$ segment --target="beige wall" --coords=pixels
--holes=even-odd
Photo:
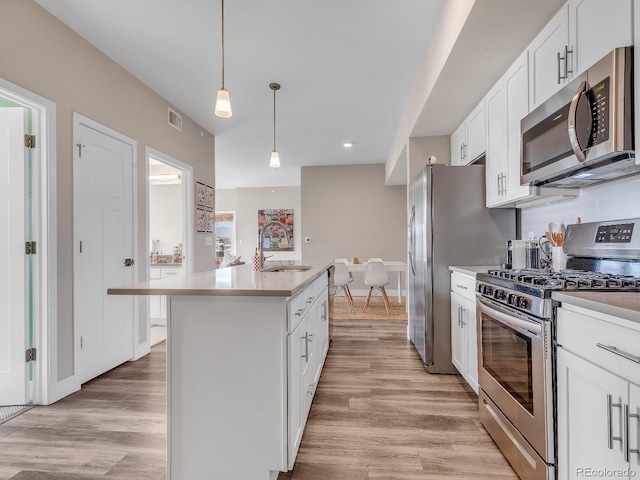
[[[408,159],[408,181],[411,181],[426,164],[427,160],[431,155],[436,156],[438,164],[451,165],[451,136],[447,136],[415,137],[409,139],[407,151]]]
[[[407,261],[407,239],[406,186],[384,186],[385,165],[361,165],[318,167],[303,167],[301,175],[302,210],[302,238],[311,237],[311,243],[302,243],[302,260],[310,263],[330,261],[336,258],[348,258],[357,257],[362,260],[374,257],[392,261]],[[353,287],[357,289],[363,288],[360,278],[356,278]],[[395,286],[393,277],[390,282]]]
[[[294,209],[294,251],[268,252],[264,255],[274,255],[268,260],[301,260],[301,221],[302,217],[301,202],[301,187],[270,187],[263,188],[216,189],[216,211],[236,211],[236,255],[241,255],[243,261],[249,264],[258,244],[258,227],[257,223],[258,209]]]
[[[73,111],[81,114],[137,140],[138,212],[138,259],[142,260],[148,253],[144,238],[146,207],[144,192],[144,150],[147,145],[194,167],[195,180],[214,185],[214,138],[189,119],[183,116],[183,131],[179,132],[167,124],[167,102],[61,23],[31,0],[1,0],[0,5],[0,18],[4,19],[0,34],[0,77],[48,99],[56,104],[57,152],[57,252],[51,252],[57,256],[57,337],[54,347],[57,351],[58,371],[53,373],[53,381],[65,379],[74,373],[73,356],[73,256],[72,125]],[[204,235],[196,235],[194,255],[196,270],[207,270],[215,266],[214,247],[205,245]],[[142,267],[139,271],[140,280],[147,274]]]

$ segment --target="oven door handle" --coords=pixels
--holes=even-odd
[[[535,322],[521,319],[497,309],[486,303],[482,298],[478,298],[477,304],[481,312],[483,312],[499,322],[504,324],[509,327],[521,331],[525,331],[540,335],[542,332],[542,326]]]

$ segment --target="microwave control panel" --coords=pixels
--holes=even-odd
[[[588,97],[590,97],[592,124],[591,137],[589,140],[589,146],[593,146],[604,142],[609,139],[609,106],[610,78],[608,77],[599,82],[590,89]]]
[[[596,234],[595,243],[630,243],[632,238],[634,223],[630,223],[626,224],[604,225],[598,226]]]

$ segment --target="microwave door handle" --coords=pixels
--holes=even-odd
[[[582,81],[575,93],[570,104],[568,119],[568,132],[570,144],[575,155],[580,163],[585,162],[586,158],[584,151],[580,145],[576,128],[577,119],[576,116],[578,103],[581,97],[589,88],[587,81]]]
[[[524,334],[529,334],[540,335],[542,332],[542,327],[540,324],[520,319],[512,315],[505,313],[490,306],[480,298],[478,298],[477,306],[479,307],[480,311],[485,313],[501,323]]]

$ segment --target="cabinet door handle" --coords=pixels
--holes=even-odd
[[[460,159],[462,160],[464,157],[463,147],[463,143],[461,143],[460,146]]]
[[[637,448],[631,450],[629,441],[630,439],[630,428],[631,418],[640,419],[640,415],[636,414],[629,413],[629,405],[625,405],[624,407],[625,423],[626,427],[625,431],[626,443],[626,447],[624,450],[624,460],[629,463],[630,459],[630,454],[640,454],[640,450]]]
[[[304,311],[304,309],[298,309],[295,313],[296,317],[297,316],[303,315],[302,314]]]
[[[563,78],[561,75],[561,58],[562,60],[561,53],[559,52],[557,52],[557,84],[560,84]]]
[[[307,392],[309,395],[313,395],[314,391],[314,383],[311,383],[308,388]]]
[[[308,333],[305,332],[305,336],[301,337],[304,341],[305,345],[305,354],[300,357],[305,358],[306,362],[308,362]]]
[[[607,351],[624,358],[640,364],[640,357],[624,351],[617,348],[618,347],[603,344],[598,342],[596,346]]]
[[[573,70],[569,68],[569,54],[571,54],[573,58],[573,50],[569,48],[567,44],[565,47],[565,54],[564,58],[565,64],[565,78],[568,79],[569,74],[573,74]]]
[[[323,311],[321,315],[321,320],[326,321],[327,317],[327,304],[326,300],[322,303],[322,307]]]
[[[456,284],[457,287],[462,289],[467,290],[468,288],[466,286],[458,284]]]
[[[613,436],[613,423],[612,419],[613,413],[612,411],[613,407],[622,408],[622,403],[613,403],[613,398],[611,394],[607,394],[607,420],[608,442],[608,448],[613,450],[613,441],[622,441],[623,440],[622,436]]]
[[[497,187],[498,195],[499,197],[502,193],[501,192],[501,183],[500,174],[498,174],[497,177]]]
[[[308,297],[306,301],[307,304],[309,304],[313,302],[314,298],[313,295],[312,297]]]

